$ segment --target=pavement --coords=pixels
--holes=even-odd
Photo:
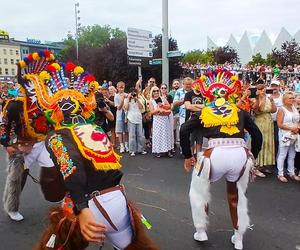
[[[145,156],[139,155],[132,157],[125,155],[122,160],[124,176],[123,180],[129,198],[136,201],[145,216],[153,226],[149,233],[155,242],[159,245],[161,249],[176,250],[203,249],[232,250],[233,246],[230,242],[232,230],[228,207],[224,179],[211,185],[212,201],[210,207],[210,223],[208,231],[209,240],[205,243],[198,243],[193,240],[194,229],[192,221],[188,195],[190,175],[183,170],[183,159],[178,155],[172,159],[163,157],[158,159],[149,154]],[[285,184],[278,181],[273,174],[264,179],[256,179],[255,183],[250,183],[247,194],[249,201],[249,208],[252,227],[247,232],[244,238],[244,250],[291,250],[300,249],[300,184],[293,181]],[[39,186],[29,178],[22,194],[20,211],[26,218],[21,222],[15,222],[11,221],[0,206],[0,250],[23,250],[32,249],[37,242],[43,229],[47,224],[47,212],[50,207],[57,205],[44,201]],[[0,149],[0,194],[3,192],[6,174],[5,172],[6,164],[4,151]],[[106,242],[103,250],[113,249],[109,242]],[[33,170],[32,174],[38,177],[38,170]],[[96,246],[92,245],[88,249],[100,249]]]

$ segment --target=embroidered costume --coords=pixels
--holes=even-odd
[[[14,153],[9,156],[8,173],[3,198],[5,210],[13,220],[22,220],[23,216],[18,212],[19,208],[19,202],[21,191],[25,184],[28,171],[36,162],[42,167],[51,167],[54,165],[44,145],[44,140],[50,128],[43,111],[37,105],[35,92],[33,87],[26,77],[31,74],[36,74],[42,71],[54,58],[50,51],[45,50],[38,53],[31,54],[18,64],[18,83],[22,86],[19,90],[19,96],[7,101],[3,109],[3,117],[1,122],[0,137],[1,144],[6,147],[14,148]],[[26,170],[24,168],[24,162],[25,166]]]
[[[28,76],[34,85],[39,105],[45,110],[46,117],[53,125],[56,130],[48,134],[46,141],[46,146],[55,164],[59,169],[64,181],[64,186],[68,195],[67,210],[74,206],[75,215],[80,214],[81,210],[89,208],[97,221],[106,225],[108,230],[106,235],[117,249],[144,249],[142,248],[132,248],[136,243],[127,201],[123,187],[120,183],[122,176],[120,161],[120,156],[115,153],[112,145],[103,130],[93,122],[95,116],[93,111],[96,107],[95,94],[99,86],[94,77],[82,68],[71,63],[64,64],[56,62],[49,65],[39,74]],[[59,241],[47,243],[59,248],[70,249],[66,246],[72,242],[72,235],[66,240],[63,245],[57,245]],[[74,204],[70,206],[70,197]],[[40,249],[45,249],[43,244]]]
[[[190,199],[194,224],[196,231],[194,235],[194,239],[200,241],[208,240],[206,232],[208,221],[208,204],[210,200],[210,183],[218,180],[224,176],[227,182],[227,186],[228,200],[232,222],[235,232],[232,238],[232,242],[237,250],[243,248],[242,241],[243,235],[249,225],[249,219],[247,209],[247,199],[245,195],[247,187],[250,171],[254,164],[254,158],[256,158],[260,150],[262,141],[262,136],[259,130],[252,120],[247,112],[238,109],[236,105],[236,94],[240,87],[240,81],[228,71],[224,70],[217,70],[203,75],[195,83],[200,90],[202,95],[206,98],[204,107],[202,110],[199,121],[194,120],[190,120],[183,124],[180,131],[180,141],[183,153],[186,159],[192,158],[189,139],[192,132],[196,129],[203,130],[204,136],[209,139],[208,145],[208,149],[203,152],[198,154],[198,158],[193,171],[190,189]],[[255,140],[252,140],[252,154],[243,141],[245,128]]]

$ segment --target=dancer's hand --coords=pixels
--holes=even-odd
[[[100,223],[97,223],[90,209],[89,208],[86,208],[82,209],[78,217],[81,231],[82,234],[85,239],[90,242],[96,242],[101,243],[105,240],[105,236],[104,234],[107,230],[105,225]]]
[[[196,161],[195,157],[192,156],[191,158],[185,159],[184,163],[184,167],[187,172],[191,171],[191,170],[194,166],[196,162]]]
[[[7,146],[9,147],[6,147],[6,150],[9,156],[10,156],[16,153],[17,151],[17,149],[11,146]]]

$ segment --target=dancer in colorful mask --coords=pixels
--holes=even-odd
[[[45,111],[47,119],[53,124],[55,131],[49,134],[45,144],[55,164],[59,168],[64,180],[65,189],[72,201],[67,203],[68,207],[72,207],[78,219],[73,223],[79,223],[82,235],[87,242],[103,242],[105,236],[110,240],[116,249],[141,249],[137,238],[131,220],[130,211],[126,196],[124,192],[124,187],[120,183],[123,174],[120,170],[120,156],[115,153],[111,144],[102,128],[97,126],[93,123],[94,115],[93,111],[96,107],[95,92],[99,86],[94,77],[82,68],[71,63],[53,63],[38,75],[31,75],[29,81],[33,82],[39,104]],[[72,234],[65,239],[62,245],[59,245],[61,239],[56,241],[51,236],[47,244],[55,248],[62,249],[72,241]],[[66,214],[58,223],[59,225],[71,217]],[[149,239],[144,242],[147,247],[152,244]],[[77,227],[72,226],[69,230],[70,235]],[[47,249],[42,244],[39,249]],[[156,249],[153,245],[148,249]]]
[[[228,71],[220,69],[202,76],[195,84],[200,90],[203,97],[205,97],[205,103],[200,116],[200,120],[190,120],[183,124],[180,131],[180,140],[183,153],[186,159],[184,165],[186,170],[189,171],[193,168],[192,179],[189,193],[192,211],[192,215],[196,232],[193,238],[198,241],[204,241],[208,240],[206,232],[208,221],[208,204],[210,200],[210,182],[215,182],[224,176],[227,182],[227,190],[230,213],[234,230],[234,234],[231,239],[236,249],[243,249],[243,235],[249,225],[249,219],[247,209],[247,199],[245,195],[247,187],[250,171],[254,165],[254,158],[256,158],[260,150],[262,141],[262,135],[257,127],[246,112],[238,109],[236,105],[236,93],[240,87],[240,81]],[[193,156],[191,151],[189,138],[191,133],[197,129],[203,130],[204,136],[209,139],[208,145],[208,149],[198,155],[197,161]],[[247,147],[244,140],[244,128],[248,131],[254,140],[252,140],[252,154]]]
[[[18,80],[21,87],[18,92],[18,96],[7,101],[3,109],[3,117],[0,126],[0,142],[6,149],[9,155],[8,172],[3,197],[4,209],[12,220],[18,221],[23,220],[23,216],[19,212],[19,207],[21,191],[24,187],[29,169],[33,167],[36,163],[43,168],[53,167],[54,165],[45,147],[44,140],[50,128],[47,122],[43,112],[38,106],[34,89],[27,76],[31,74],[38,74],[50,63],[54,60],[54,56],[49,51],[45,50],[38,53],[31,54],[18,64]]]

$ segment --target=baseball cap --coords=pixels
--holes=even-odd
[[[279,81],[274,79],[274,80],[271,81],[271,85],[275,85],[279,86],[280,84],[280,82]]]

